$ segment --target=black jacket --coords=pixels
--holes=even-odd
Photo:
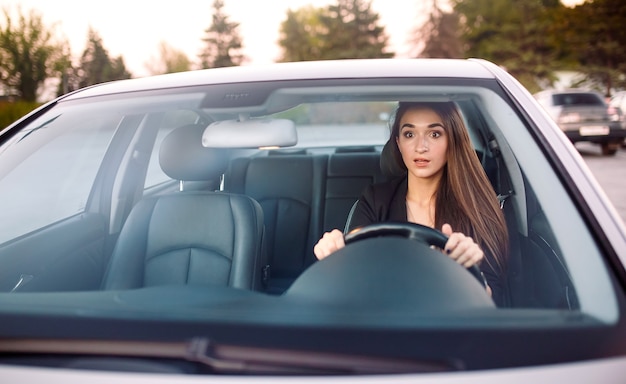
[[[356,206],[348,224],[348,231],[365,225],[381,222],[388,222],[392,221],[401,222],[407,221],[406,195],[408,186],[406,178],[399,178],[387,182],[374,184],[365,189]],[[500,276],[489,264],[496,265],[495,260],[492,263],[482,262],[480,268],[484,275],[492,291],[492,297],[497,306],[503,306],[506,301],[504,290],[506,286],[504,282],[505,276]],[[493,256],[485,252],[485,258],[493,260]]]

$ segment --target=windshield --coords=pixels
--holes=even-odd
[[[498,331],[513,337],[532,330],[540,333],[613,326],[620,320],[618,298],[594,229],[540,140],[537,127],[496,81],[464,79],[453,84],[439,80],[414,82],[402,79],[341,81],[324,85],[312,80],[246,83],[254,99],[227,106],[220,94],[230,91],[225,84],[145,91],[63,100],[4,139],[0,151],[0,317],[59,319],[67,326],[22,330],[23,337],[106,339],[175,342],[201,337],[206,341],[279,348],[316,348],[301,332],[323,332],[322,340],[369,336],[385,338],[375,348],[392,348],[389,341],[420,336],[430,341],[412,350],[439,368],[451,369],[447,357],[456,356],[472,367],[499,366],[467,355],[455,337],[483,338],[490,347],[498,343]],[[391,133],[399,103],[449,103],[458,113],[471,147],[471,158],[447,159],[447,165],[475,161],[508,237],[502,270],[481,264],[474,273],[443,254],[444,245],[409,226],[377,228],[374,235],[351,238],[348,231],[370,186],[403,181],[409,171],[388,158],[387,146],[402,142]],[[335,228],[345,235],[346,246],[322,261],[314,252],[317,241]],[[433,140],[415,162],[421,170],[435,161]],[[592,94],[563,95],[559,103],[597,102]],[[354,352],[354,348],[337,346],[324,351]],[[282,146],[290,134],[296,139],[293,145]],[[515,365],[513,355],[503,365]],[[266,336],[248,338],[253,331]]]

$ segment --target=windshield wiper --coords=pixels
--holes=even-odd
[[[153,342],[131,341],[79,340],[37,340],[25,339],[0,341],[0,354],[45,354],[83,356],[104,356],[169,359],[182,360],[197,363],[209,368],[211,372],[225,374],[327,374],[340,375],[363,374],[416,373],[451,371],[460,369],[459,364],[448,362],[402,360],[353,355],[279,349],[274,349],[215,344],[206,338],[195,338],[187,342]]]
[[[42,124],[27,131],[25,135],[18,140],[18,142],[23,140],[27,137],[34,132],[46,127],[57,119],[57,118],[62,115],[58,114],[60,115],[55,116],[48,120],[42,123]]]

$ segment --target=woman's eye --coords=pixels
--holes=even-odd
[[[408,138],[412,138],[414,136],[413,132],[409,131],[406,131],[404,134],[405,137]]]
[[[441,132],[436,131],[432,131],[430,136],[434,138],[438,138],[442,136]]]

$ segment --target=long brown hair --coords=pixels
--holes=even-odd
[[[442,120],[448,138],[447,161],[436,195],[435,206],[435,228],[441,228],[444,223],[449,223],[455,232],[461,232],[470,237],[482,248],[486,255],[485,260],[497,271],[504,272],[508,253],[508,233],[506,223],[498,202],[496,193],[483,168],[473,147],[463,119],[456,105],[452,102],[400,102],[391,122],[391,135],[392,153],[397,165],[407,170],[395,139],[399,136],[401,118],[407,110],[415,108],[428,108],[436,112]]]

